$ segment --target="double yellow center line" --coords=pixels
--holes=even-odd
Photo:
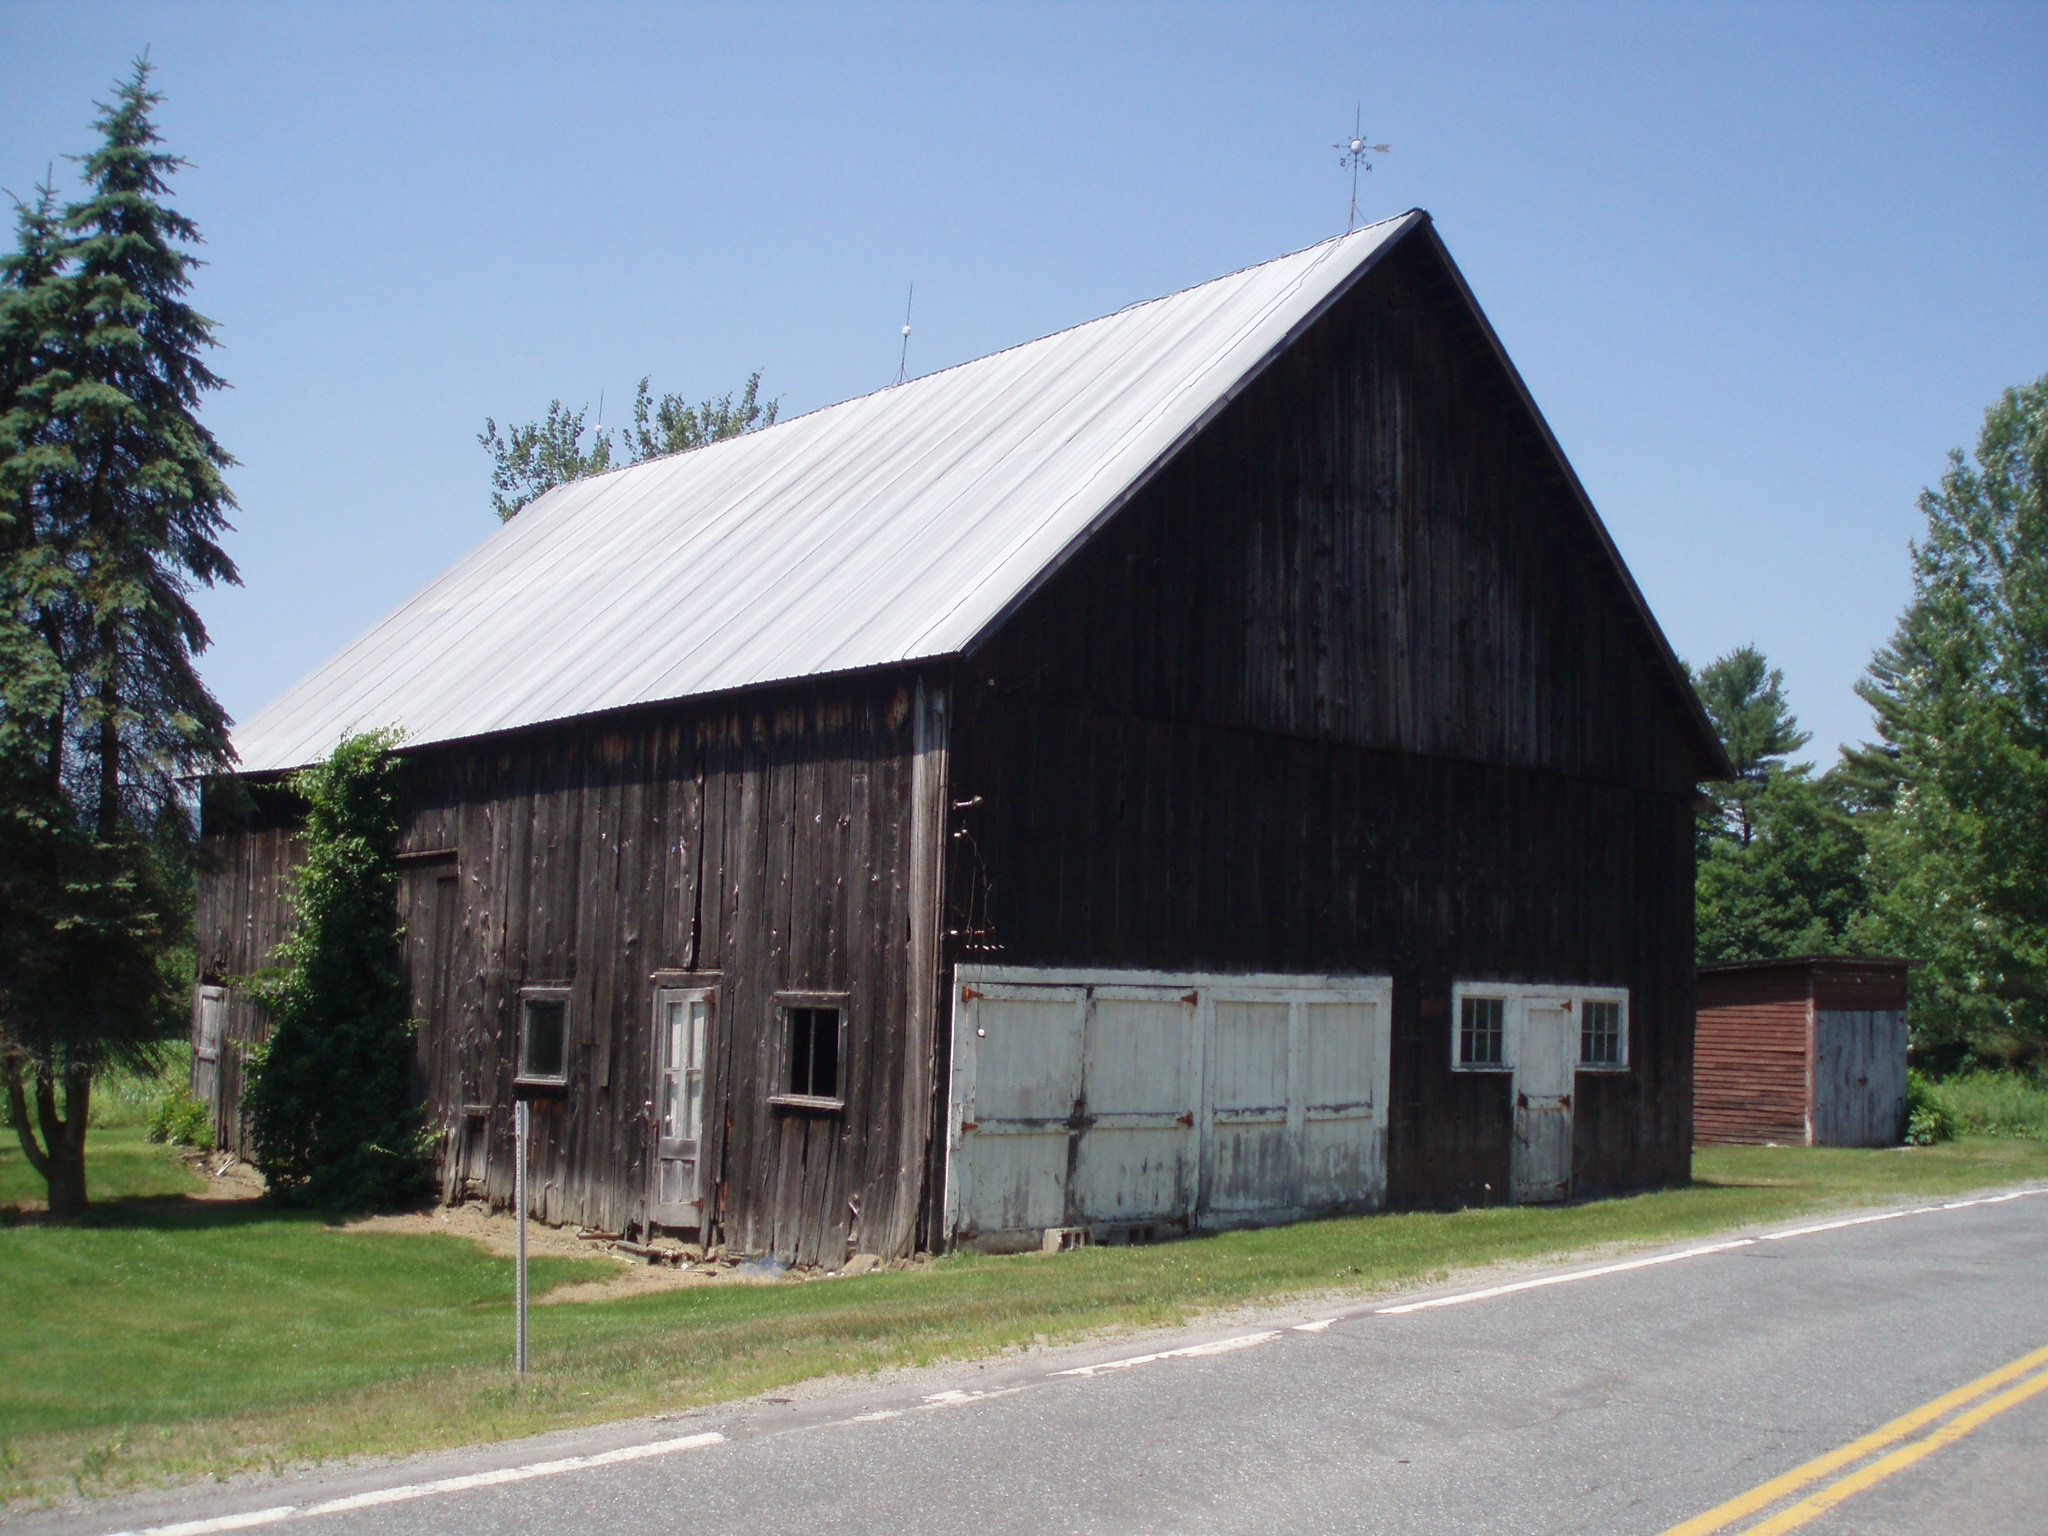
[[[1725,1529],[1861,1461],[1863,1465],[1741,1532],[1741,1536],[1773,1536],[1792,1530],[1970,1432],[2009,1409],[2048,1389],[2048,1347],[2041,1348],[1927,1403],[1880,1428],[1669,1529],[1661,1536],[1705,1536]],[[1866,1461],[1889,1446],[1895,1449]]]

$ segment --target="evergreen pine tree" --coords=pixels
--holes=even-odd
[[[182,1005],[161,962],[184,902],[173,884],[191,834],[182,780],[228,764],[227,721],[194,667],[207,636],[189,600],[193,586],[238,579],[217,541],[232,501],[221,475],[232,462],[194,415],[203,395],[221,384],[203,362],[213,326],[187,304],[197,229],[162,201],[179,159],[158,149],[147,60],[139,60],[96,122],[101,143],[82,163],[85,197],[56,217],[48,191],[20,212],[17,249],[0,282],[0,738],[0,1082],[26,1155],[47,1180],[52,1211],[76,1211],[87,1202],[83,1155],[93,1075],[107,1064],[143,1065],[182,1024]]]
[[[1709,805],[1698,820],[1697,953],[1701,961],[1771,958],[1840,951],[1864,909],[1861,841],[1833,775],[1815,781],[1808,766],[1786,760],[1811,738],[1799,726],[1783,695],[1783,676],[1753,647],[1744,645],[1702,670],[1696,688],[1738,774],[1734,782],[1710,786]]]

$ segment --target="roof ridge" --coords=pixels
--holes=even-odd
[[[993,359],[1219,284],[1407,219],[1421,210],[1412,208],[1401,213],[1307,245],[1099,314],[919,375],[825,403],[762,428],[642,460],[567,483],[589,483],[644,466],[711,449],[744,438],[755,438],[827,412],[943,377],[958,370]]]

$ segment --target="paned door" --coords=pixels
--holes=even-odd
[[[1511,1155],[1511,1200],[1524,1203],[1563,1200],[1570,1194],[1573,1141],[1573,1090],[1580,1042],[1576,1014],[1570,998],[1527,997],[1519,1017],[1519,1039],[1512,1043],[1513,1085],[1515,1096],[1514,1137]]]
[[[716,990],[709,987],[663,987],[656,990],[654,1144],[651,1220],[656,1225],[678,1228],[701,1228],[703,1219],[703,1155],[707,1060],[715,1023]]]

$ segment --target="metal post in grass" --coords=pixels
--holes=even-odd
[[[528,1371],[528,1272],[527,1249],[527,1174],[530,1133],[530,1101],[523,1096],[515,1101],[515,1205],[517,1240],[516,1283],[517,1338],[516,1345],[516,1372],[523,1376]]]

